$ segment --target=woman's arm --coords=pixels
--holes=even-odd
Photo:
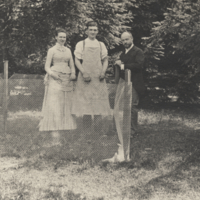
[[[51,70],[51,66],[53,55],[53,49],[49,49],[47,55],[45,66],[45,70],[48,74],[54,78],[54,79],[59,80],[61,81],[60,77]]]
[[[50,75],[53,73],[51,69],[51,65],[53,54],[53,53],[52,49],[49,49],[47,55],[45,66],[45,71]]]

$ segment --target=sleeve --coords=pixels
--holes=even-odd
[[[139,50],[136,55],[136,57],[135,61],[124,65],[125,69],[131,69],[129,70],[137,72],[140,71],[142,69],[144,61],[144,54],[142,50]]]
[[[51,70],[50,69],[53,57],[53,49],[52,48],[48,50],[46,61],[45,66],[45,70],[48,72],[46,73],[50,73]]]
[[[101,46],[102,53],[101,54],[101,58],[102,60],[106,57],[108,56],[108,52],[106,47],[104,43],[102,42],[100,42]]]
[[[83,58],[83,41],[79,41],[81,42],[78,42],[75,48],[74,54],[76,58],[81,59]]]

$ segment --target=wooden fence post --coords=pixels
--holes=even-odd
[[[131,81],[131,71],[127,69],[125,72],[125,82],[124,97],[124,101],[123,118],[123,145],[124,155],[125,161],[129,160],[130,156],[130,140],[131,122],[131,106],[130,97],[132,93],[132,88],[130,87]]]
[[[8,50],[7,47],[4,51],[4,59],[3,57],[4,65],[4,83],[3,87],[4,85],[3,100],[3,111],[4,127],[4,134],[8,133],[7,132],[7,111],[8,113],[7,109],[8,95]]]

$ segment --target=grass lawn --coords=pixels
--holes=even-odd
[[[107,136],[98,133],[95,140],[89,136],[79,135],[63,132],[62,135],[62,146],[49,148],[44,147],[44,143],[50,140],[49,133],[39,133],[37,128],[41,113],[28,111],[24,112],[9,113],[8,130],[7,136],[1,132],[0,137],[0,200],[30,200],[28,199],[38,200],[48,199],[57,200],[69,199],[70,200],[117,200],[128,199],[141,200],[145,199],[152,200],[195,200],[200,199],[200,130],[198,130],[200,120],[199,111],[195,108],[193,113],[179,109],[165,109],[155,111],[149,110],[140,110],[139,115],[139,135],[131,140],[131,161],[127,163],[107,163],[97,162],[106,156],[112,157],[117,149],[117,136],[112,134]]]

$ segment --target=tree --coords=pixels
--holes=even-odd
[[[145,38],[145,44],[148,48],[148,56],[154,59],[153,62],[157,64],[157,68],[155,70],[156,75],[156,79],[162,78],[162,82],[157,82],[157,87],[162,88],[165,92],[166,96],[170,95],[174,95],[178,96],[178,102],[191,102],[198,101],[199,89],[199,75],[196,73],[200,65],[200,60],[199,56],[200,52],[200,33],[199,29],[200,21],[200,0],[195,1],[187,0],[188,1],[181,0],[177,0],[172,8],[168,8],[168,11],[164,13],[165,19],[162,21],[154,23],[155,26],[152,30],[151,36],[149,38]],[[165,56],[161,57],[164,52]]]
[[[15,12],[15,8],[17,7],[16,5],[20,2],[17,0],[18,1],[10,0],[1,0],[0,3],[0,28],[1,26],[0,35],[0,45],[2,49],[1,53],[0,54],[1,60],[3,60],[3,52],[5,48],[9,47],[12,42],[11,37],[12,37],[11,33],[14,31],[15,17],[16,17]],[[3,68],[4,67],[1,67],[1,71]],[[3,64],[3,63],[4,62],[0,63]]]
[[[9,47],[10,59],[10,72],[33,73],[44,73],[44,60],[46,55],[47,49],[55,43],[54,34],[56,27],[62,27],[67,29],[67,44],[73,50],[76,43],[85,37],[85,22],[92,19],[97,21],[100,25],[100,30],[99,39],[105,42],[108,48],[113,48],[114,45],[119,43],[119,35],[121,30],[127,27],[123,24],[129,21],[131,17],[129,13],[124,13],[123,3],[117,3],[113,0],[102,1],[102,0],[93,1],[73,0],[20,0],[16,1],[12,0],[11,1],[7,0],[6,1],[0,0],[1,10],[3,14],[1,16],[2,35],[7,36],[0,40],[3,48],[6,46]],[[4,19],[6,15],[8,19]]]

